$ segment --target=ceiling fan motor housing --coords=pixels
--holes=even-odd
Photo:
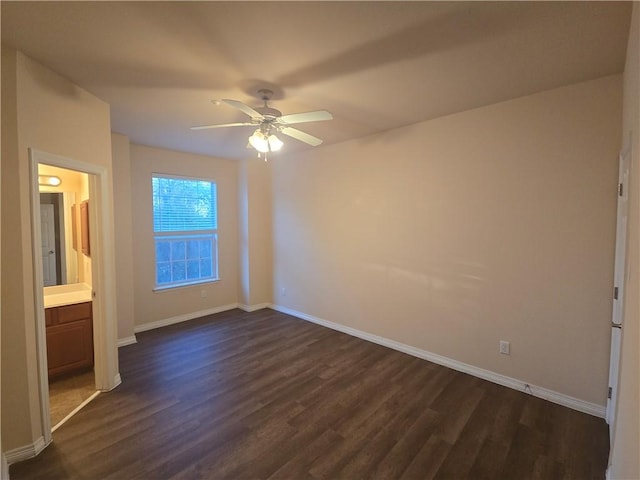
[[[274,119],[279,117],[283,114],[278,110],[270,107],[260,107],[254,108],[254,109],[268,119],[270,118]]]

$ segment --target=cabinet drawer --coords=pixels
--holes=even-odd
[[[61,324],[75,321],[90,318],[92,317],[92,302],[82,303],[57,307],[57,323]]]

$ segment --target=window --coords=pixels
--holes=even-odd
[[[157,289],[180,286],[213,281],[218,279],[217,245],[217,208],[216,183],[206,180],[182,178],[154,174],[152,178],[153,216],[156,274],[155,284]]]

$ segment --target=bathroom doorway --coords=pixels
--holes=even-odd
[[[113,242],[110,177],[104,167],[30,149],[31,202],[34,291],[34,304],[36,319],[37,374],[40,387],[38,391],[43,441],[43,447],[51,443],[53,430],[102,391],[109,391],[120,383],[117,359],[116,328],[114,315],[115,305],[113,262]],[[45,251],[42,236],[41,193],[53,194],[42,200],[53,205],[54,239],[45,241],[50,249]],[[74,393],[64,402],[75,407],[60,420],[61,414],[53,412],[60,390]],[[44,286],[44,264],[48,255],[54,256],[49,265],[55,264],[56,273],[48,276],[50,284],[55,277],[55,285]],[[62,197],[53,195],[62,193]]]
[[[95,385],[92,302],[91,255],[88,234],[89,224],[88,209],[82,208],[90,202],[89,177],[87,173],[39,163],[38,174],[43,274],[43,285],[49,392],[49,410],[53,432],[91,399],[97,391]]]

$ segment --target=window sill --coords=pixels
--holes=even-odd
[[[151,290],[155,293],[165,292],[166,291],[178,289],[204,285],[208,284],[212,284],[220,281],[219,277],[218,279],[210,279],[198,281],[181,283],[179,284],[175,284],[164,286],[157,286]]]

